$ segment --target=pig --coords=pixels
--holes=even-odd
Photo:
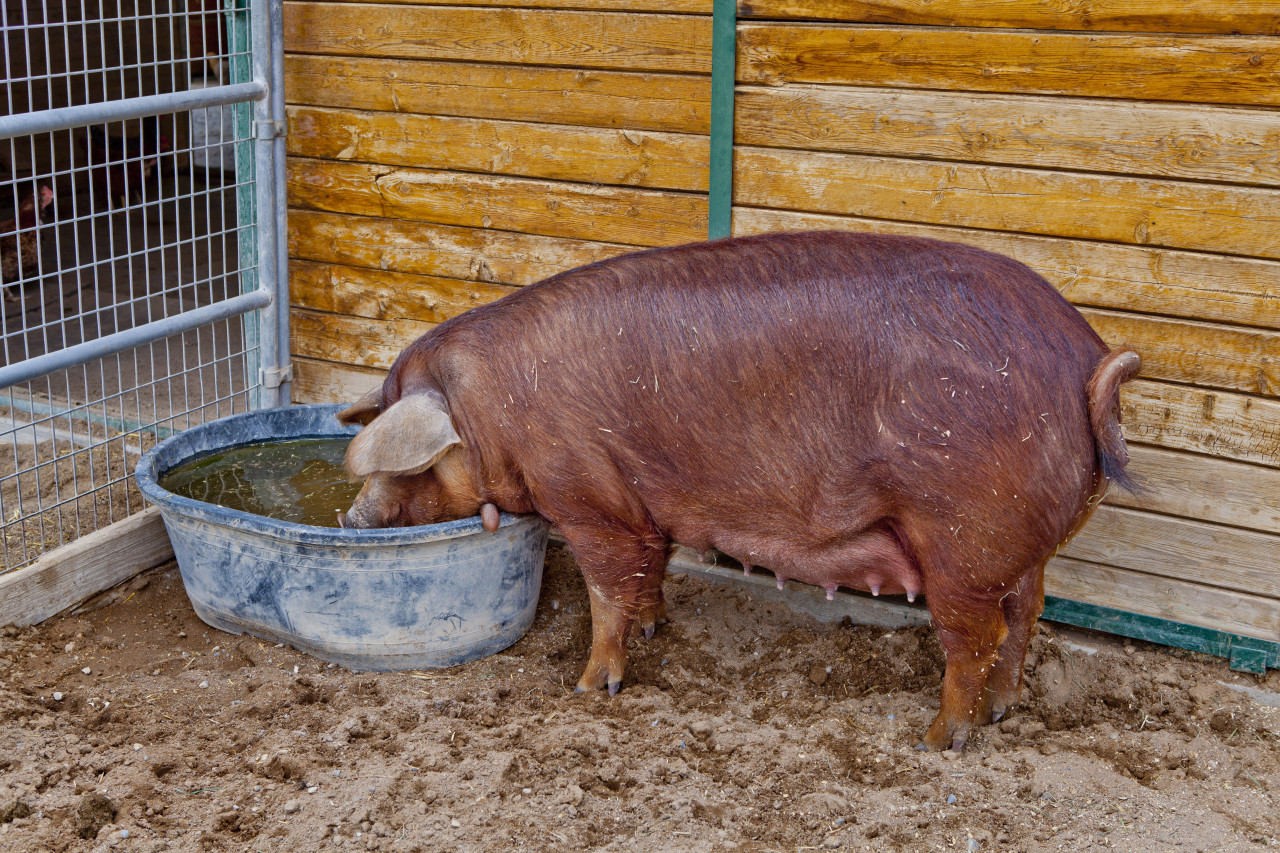
[[[1018,261],[976,248],[926,239],[842,232],[805,232],[754,236],[635,252],[558,274],[439,324],[400,353],[384,382],[339,415],[341,422],[363,424],[345,458],[351,476],[367,478],[343,523],[358,528],[422,524],[478,515],[489,530],[497,529],[499,511],[538,514],[557,527],[580,565],[590,600],[593,646],[576,690],[620,689],[632,630],[648,638],[666,617],[661,584],[674,543],[719,552],[787,579],[824,587],[924,597],[946,656],[939,711],[923,737],[922,750],[962,749],[973,727],[999,720],[1019,699],[1025,653],[1043,604],[1045,561],[1083,525],[1112,481],[1130,487],[1117,390],[1140,369],[1137,352],[1110,349],[1050,283]]]

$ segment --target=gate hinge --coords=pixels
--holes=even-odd
[[[260,140],[268,140],[287,136],[287,120],[278,121],[272,120],[259,120],[255,122],[256,128],[256,138]]]
[[[290,363],[278,368],[267,369],[265,368],[260,369],[263,387],[269,389],[278,389],[284,384],[293,380],[293,365]]]

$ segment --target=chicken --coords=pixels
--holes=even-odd
[[[157,155],[170,150],[172,146],[168,137],[160,131],[158,116],[147,116],[140,120],[140,133],[134,136],[124,137],[110,135],[106,126],[89,126],[87,139],[82,139],[92,170],[94,191],[98,199],[106,199],[109,205],[125,206],[136,197],[140,197],[144,181],[150,178],[158,162]]]
[[[6,286],[32,276],[39,270],[39,254],[40,246],[37,235],[38,226],[43,222],[45,212],[53,202],[54,196],[52,189],[47,185],[40,185],[37,190],[28,194],[20,201],[14,216],[0,223],[0,282]],[[13,299],[17,297],[5,289],[6,298]]]

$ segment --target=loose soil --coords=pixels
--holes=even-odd
[[[1233,673],[1218,659],[1042,625],[1032,645],[1023,703],[1005,721],[977,732],[961,756],[914,750],[936,709],[943,658],[931,631],[824,624],[748,594],[679,575],[666,582],[672,621],[648,641],[634,641],[624,690],[615,697],[571,693],[591,639],[585,589],[570,556],[552,547],[535,625],[524,639],[500,654],[448,671],[383,674],[352,673],[283,646],[209,629],[195,617],[173,566],[142,576],[83,609],[32,628],[0,631],[0,851],[617,850],[621,851],[1000,850],[1236,851],[1280,847],[1280,707],[1280,671],[1261,677]]]

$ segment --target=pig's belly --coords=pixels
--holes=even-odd
[[[717,549],[749,567],[762,567],[775,572],[780,586],[789,579],[825,588],[830,596],[839,587],[868,591],[874,594],[906,594],[912,599],[924,589],[920,569],[903,549],[897,538],[887,526],[877,525],[835,543],[812,543],[738,533],[706,536],[706,545]]]

